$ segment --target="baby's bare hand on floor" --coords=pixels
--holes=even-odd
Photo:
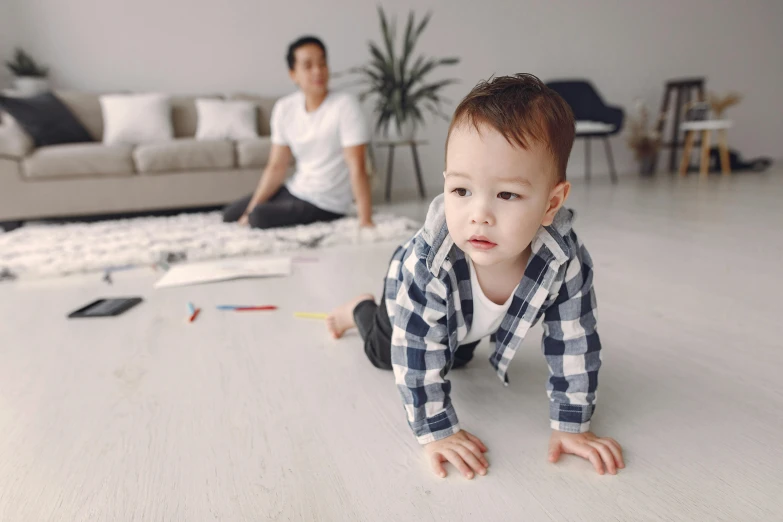
[[[486,475],[489,464],[484,454],[488,449],[481,440],[466,431],[462,430],[446,438],[426,444],[425,447],[433,472],[440,477],[446,477],[447,473],[443,464],[447,461],[456,467],[466,478],[470,479],[474,478],[474,472],[482,475]]]
[[[602,475],[607,471],[613,475],[617,474],[617,470],[625,467],[622,448],[614,439],[606,437],[598,437],[591,432],[587,432],[578,434],[553,431],[551,435],[548,455],[549,461],[554,463],[558,461],[562,453],[567,453],[579,456],[591,462],[597,473]]]

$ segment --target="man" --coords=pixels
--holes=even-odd
[[[369,137],[369,131],[357,99],[352,94],[328,91],[329,73],[326,48],[320,39],[308,36],[297,40],[289,46],[287,57],[290,77],[300,90],[277,101],[271,114],[271,133],[272,147],[269,161],[254,193],[224,208],[224,222],[235,222],[257,228],[275,228],[337,219],[346,215],[355,198],[360,225],[364,227],[373,227],[370,187],[365,168],[365,152]],[[292,156],[296,159],[296,171],[291,181],[284,184]]]

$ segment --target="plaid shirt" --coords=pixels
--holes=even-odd
[[[458,419],[450,398],[451,383],[445,377],[453,362],[453,355],[471,327],[473,307],[469,268],[465,255],[454,243],[447,231],[442,194],[431,204],[424,227],[394,253],[385,282],[385,299],[392,327],[391,356],[396,383],[403,399],[409,423],[419,442],[423,444],[444,438],[460,431]],[[576,434],[588,430],[596,396],[597,376],[601,363],[599,338],[594,314],[596,301],[592,285],[592,264],[589,254],[572,230],[573,211],[563,208],[557,214],[552,225],[540,228],[531,244],[532,254],[518,288],[495,336],[495,349],[489,360],[503,383],[507,383],[507,369],[513,356],[531,327],[543,316],[543,350],[550,372],[547,389],[550,400],[551,428]]]

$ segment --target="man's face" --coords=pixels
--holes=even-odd
[[[449,232],[456,244],[479,266],[490,266],[519,258],[527,249],[540,226],[549,225],[568,194],[568,182],[556,183],[556,168],[554,159],[541,143],[533,142],[527,150],[511,145],[496,129],[482,124],[480,134],[473,125],[459,124],[452,130],[448,144],[445,178],[445,211]]]
[[[327,91],[329,76],[329,70],[324,52],[318,45],[312,44],[307,44],[296,49],[294,53],[295,60],[294,67],[290,72],[291,79],[296,83],[305,94],[322,94]]]

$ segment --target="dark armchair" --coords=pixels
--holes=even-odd
[[[620,132],[624,121],[624,112],[622,108],[607,105],[590,82],[583,80],[559,80],[546,83],[549,87],[562,96],[572,109],[576,120],[576,138],[585,138],[585,173],[588,181],[590,177],[590,138],[603,138],[610,171],[612,183],[617,183],[617,175],[614,164],[609,137]]]

